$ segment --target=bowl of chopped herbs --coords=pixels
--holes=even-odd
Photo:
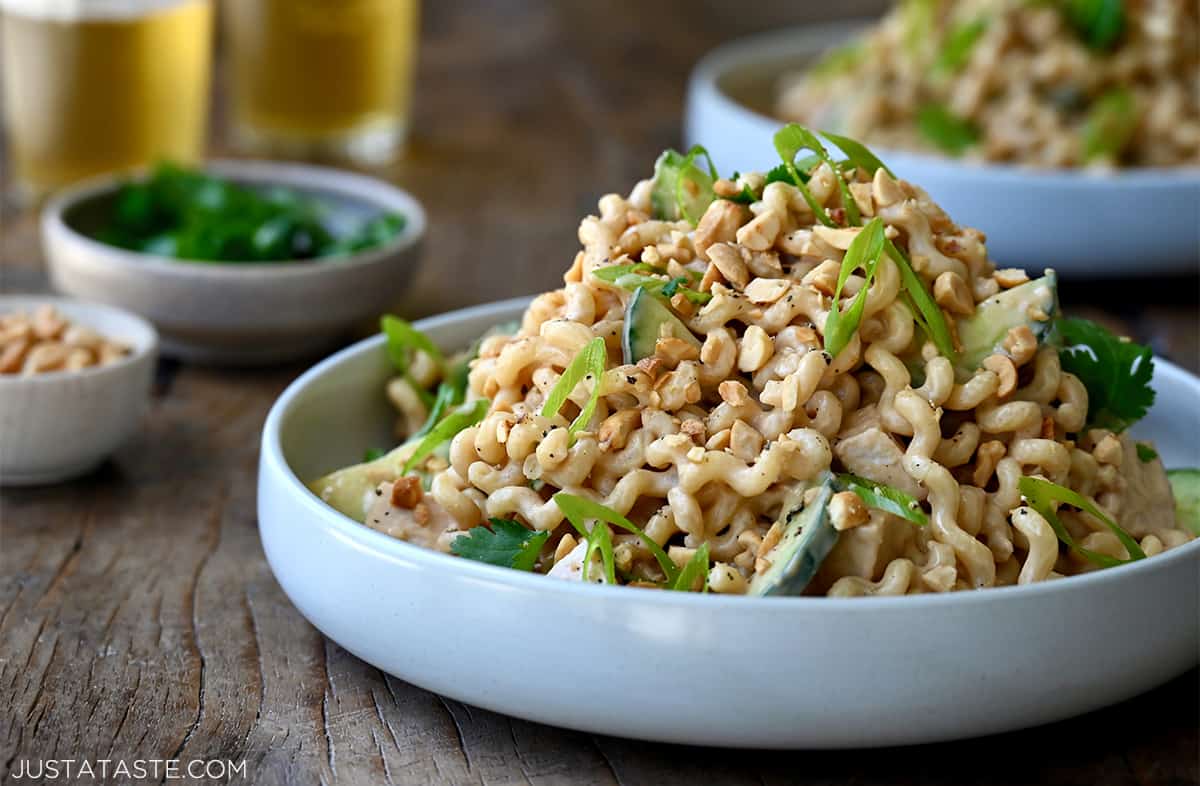
[[[109,175],[74,186],[51,199],[42,216],[42,235],[52,281],[61,292],[129,309],[151,320],[161,332],[163,353],[201,362],[244,364],[280,362],[317,352],[359,323],[393,307],[415,273],[425,229],[424,210],[410,194],[384,181],[351,172],[293,163],[261,161],[211,161],[197,169],[164,162],[143,173]]]

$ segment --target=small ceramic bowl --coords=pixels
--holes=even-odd
[[[285,186],[317,200],[327,209],[327,222],[335,228],[348,228],[381,211],[397,211],[407,218],[403,231],[390,244],[342,258],[266,263],[214,263],[192,262],[120,249],[90,238],[83,232],[98,225],[126,175],[109,175],[74,186],[51,199],[42,215],[42,235],[53,285],[66,294],[119,306],[148,318],[161,332],[164,354],[198,362],[247,365],[280,362],[311,354],[329,345],[352,326],[390,310],[415,274],[426,225],[425,214],[419,202],[406,192],[380,180],[334,169],[289,163],[258,161],[211,161],[203,168],[209,173],[249,187]]]
[[[72,371],[55,371],[25,376],[0,374],[0,485],[8,486],[48,484],[78,476],[94,468],[134,433],[148,405],[159,339],[154,328],[140,317],[110,306],[54,297],[14,295],[0,297],[0,315],[23,311],[28,313],[43,305],[51,305],[72,324],[82,325],[110,340],[127,345],[131,353],[111,364]]]
[[[1200,257],[1200,167],[1134,168],[1107,173],[1082,170],[1049,170],[1006,164],[974,162],[875,147],[874,152],[900,176],[925,188],[956,222],[986,230],[990,255],[1002,264],[1035,269],[1052,266],[1063,275],[1079,277],[1145,275],[1154,272],[1195,273]],[[803,71],[824,52],[860,32],[869,22],[853,21],[808,26],[759,34],[727,43],[710,52],[695,66],[689,82],[684,129],[685,144],[704,144],[721,171],[766,171],[779,163],[772,136],[786,122],[772,115],[775,93],[782,75]],[[1145,209],[1153,231],[1130,231],[1130,218]]]

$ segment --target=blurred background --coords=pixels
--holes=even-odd
[[[424,203],[430,218],[424,262],[398,310],[409,317],[553,287],[574,253],[576,225],[603,193],[625,189],[649,172],[659,150],[681,144],[681,120],[688,73],[699,58],[718,44],[743,35],[843,18],[878,17],[890,5],[882,0],[854,0],[834,6],[809,1],[738,4],[660,0],[637,2],[473,0],[419,4],[414,0],[3,0],[4,159],[0,251],[0,289],[35,292],[47,288],[36,231],[37,196],[86,174],[168,158],[192,163],[211,157],[251,156],[313,160],[360,169],[405,187]],[[1187,354],[1185,365],[1197,365],[1196,312],[1200,289],[1194,274],[1153,280],[1073,281],[1061,294],[1070,308],[1098,309],[1128,322],[1140,337]],[[1137,326],[1145,303],[1157,304],[1180,318]]]
[[[622,190],[649,174],[656,153],[679,142],[687,71],[709,49],[730,37],[828,17],[878,15],[885,2],[856,0],[832,8],[816,2],[770,2],[732,5],[714,2],[551,2],[547,0],[463,0],[419,4],[414,0],[243,0],[223,4],[201,0],[143,3],[146,18],[118,18],[130,3],[94,1],[92,19],[70,19],[81,5],[67,0],[5,0],[3,55],[5,118],[0,287],[16,292],[44,289],[34,213],[24,196],[98,170],[152,161],[163,155],[183,160],[244,155],[307,158],[360,168],[401,185],[423,201],[431,219],[424,263],[405,314],[419,316],[478,301],[544,290],[554,286],[574,255],[577,223],[607,191]],[[455,269],[482,256],[487,263],[470,265],[477,287],[446,286]]]

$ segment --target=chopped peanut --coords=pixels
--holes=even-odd
[[[838,262],[831,260],[826,260],[804,276],[802,280],[802,284],[810,286],[824,295],[831,296],[835,293],[841,266]]]
[[[674,367],[684,360],[695,360],[699,358],[699,348],[693,343],[671,336],[658,338],[655,347],[655,357],[661,358],[667,367]]]
[[[390,500],[394,507],[412,510],[423,500],[423,491],[420,478],[415,476],[401,476],[392,485]]]
[[[718,387],[718,391],[723,401],[734,407],[744,406],[750,399],[747,390],[743,384],[735,380],[725,380],[720,383]]]
[[[1011,395],[1016,389],[1018,378],[1016,367],[1011,359],[1003,355],[994,354],[985,358],[982,364],[984,368],[995,373],[999,379],[999,386],[996,392],[997,398],[1004,399]]]
[[[52,305],[38,306],[32,316],[19,312],[0,317],[0,374],[31,374],[61,371],[75,371],[98,365],[106,365],[127,356],[130,350],[122,344],[108,340],[86,327],[69,323]]]
[[[1016,366],[1022,366],[1032,360],[1037,350],[1037,340],[1032,331],[1027,325],[1020,325],[1010,329],[1006,335],[1002,345],[1012,359]]]
[[[711,203],[698,224],[693,237],[693,245],[700,259],[709,259],[708,250],[717,243],[727,243],[735,240],[738,228],[745,221],[749,214],[744,206],[724,199],[718,199]]]
[[[712,263],[720,273],[722,277],[737,289],[742,291],[749,281],[749,272],[738,248],[726,243],[715,245],[709,249],[709,256]]]
[[[1009,289],[1029,281],[1030,279],[1024,270],[1015,268],[1005,268],[995,272],[994,277],[997,282],[1002,288]]]
[[[940,274],[934,282],[934,297],[937,304],[952,313],[966,316],[974,312],[974,301],[964,280],[957,272],[947,271]]]
[[[602,449],[613,449],[620,450],[626,446],[629,435],[642,423],[639,411],[635,409],[619,410],[606,418],[598,431],[597,438]]]
[[[833,495],[829,504],[830,521],[836,530],[842,531],[866,524],[870,519],[870,515],[866,506],[858,495],[851,491],[843,491]]]
[[[739,345],[738,360],[738,369],[746,373],[751,373],[763,367],[774,354],[774,344],[772,339],[763,328],[753,325],[747,328]]]

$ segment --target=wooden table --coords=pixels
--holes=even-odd
[[[672,747],[564,731],[494,714],[433,695],[380,673],[322,637],[293,609],[268,570],[257,538],[255,514],[257,439],[267,408],[302,366],[247,371],[198,368],[164,360],[159,369],[152,410],[139,437],[90,477],[58,487],[2,491],[0,510],[0,782],[16,782],[17,767],[27,759],[220,759],[246,762],[248,782],[266,783],[918,784],[1195,784],[1199,778],[1197,672],[1123,705],[1045,728],[958,744],[850,753],[758,753]],[[474,2],[426,3],[414,138],[408,158],[384,173],[423,198],[432,219],[424,268],[399,312],[410,317],[552,287],[575,254],[577,222],[601,196],[646,176],[656,152],[678,142],[684,79],[693,60],[723,38],[811,18],[817,6],[700,2]],[[1069,284],[1063,289],[1067,305],[1114,322],[1195,372],[1198,359],[1197,278]],[[8,212],[0,224],[3,285],[8,292],[45,289],[33,216]],[[861,13],[877,7],[875,0],[854,0],[839,13]]]

